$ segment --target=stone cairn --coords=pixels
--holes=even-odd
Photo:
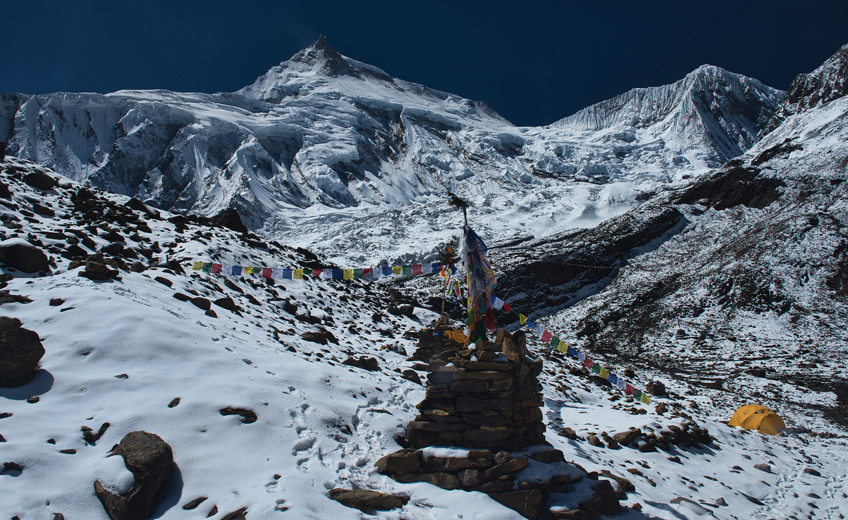
[[[563,453],[553,448],[544,438],[541,386],[537,379],[542,370],[542,360],[529,356],[523,331],[512,334],[500,328],[494,342],[479,342],[475,348],[466,349],[457,340],[460,335],[446,326],[418,332],[418,348],[411,359],[428,362],[417,366],[429,371],[426,397],[417,407],[421,413],[407,425],[408,447],[381,458],[376,464],[378,471],[401,483],[426,482],[448,490],[460,489],[487,493],[490,497],[527,518],[590,519],[600,514],[615,514],[621,509],[616,494],[608,481],[587,481],[592,491],[590,499],[569,510],[550,511],[546,505],[551,493],[567,493],[570,486],[585,478],[598,478],[566,462]],[[554,465],[523,474],[532,476],[522,480],[522,470],[537,464]],[[440,452],[438,448],[448,446],[459,449]]]

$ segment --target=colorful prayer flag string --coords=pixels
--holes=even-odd
[[[219,274],[227,276],[252,276],[256,274],[265,279],[286,279],[303,280],[310,276],[321,279],[342,279],[346,280],[361,279],[377,280],[382,277],[391,276],[407,276],[436,273],[442,270],[442,263],[429,263],[404,266],[381,266],[370,268],[336,269],[331,268],[323,269],[298,268],[294,269],[242,266],[198,261],[193,261],[192,270],[213,274]]]

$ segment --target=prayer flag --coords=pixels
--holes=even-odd
[[[609,376],[610,374],[608,370],[604,368],[600,368],[600,372],[599,373],[600,377],[604,378],[605,379],[609,379]]]
[[[203,266],[203,262],[199,261],[195,261],[194,263],[193,261],[193,270],[201,270]]]
[[[373,277],[373,269],[371,268],[363,268],[362,273],[362,277],[371,276]]]
[[[235,265],[233,266],[232,267],[232,275],[235,276],[239,276],[241,275],[243,270],[242,266],[239,266]]]
[[[505,302],[496,296],[493,299],[492,304],[495,309],[499,310],[503,308]]]
[[[588,369],[591,369],[594,363],[590,358],[586,357],[585,358],[583,364],[584,367]]]
[[[585,358],[584,354],[583,354],[579,352],[577,354],[578,361],[582,363],[584,362]]]
[[[431,263],[424,263],[426,264],[422,264],[422,273],[424,274],[428,274],[433,272],[432,268],[433,264]]]
[[[372,278],[376,280],[383,276],[383,268],[379,266],[378,267],[374,267],[372,270]]]
[[[626,383],[624,379],[619,377],[616,383],[616,387],[622,390],[625,390],[626,386]]]
[[[443,268],[442,264],[440,263],[432,263],[431,266],[431,272],[438,272],[442,270]]]
[[[332,278],[335,279],[343,279],[343,270],[341,269],[332,269]]]
[[[231,275],[232,270],[232,266],[228,264],[222,264],[221,274],[224,275]]]
[[[211,272],[211,267],[212,265],[213,264],[204,262],[202,266],[202,271],[207,273]]]
[[[546,331],[545,330],[541,325],[537,325],[535,328],[535,332],[537,336],[541,339]]]
[[[610,373],[608,379],[613,386],[616,386],[617,384],[618,379],[616,374],[612,373]]]
[[[390,266],[386,266],[382,267],[382,275],[385,276],[390,276],[394,274],[394,268]]]
[[[638,400],[641,400],[642,393],[641,390],[637,389],[634,389],[633,394],[634,398]]]
[[[293,274],[294,270],[292,269],[282,269],[282,271],[281,275],[282,279],[293,279]]]
[[[600,374],[602,367],[597,363],[593,363],[593,365],[591,369],[592,372],[596,374]]]
[[[547,331],[544,331],[540,337],[540,338],[542,342],[547,343],[551,342],[553,337],[551,333]],[[559,342],[557,339],[557,343]]]
[[[302,269],[294,269],[293,272],[293,279],[303,279],[304,270]]]
[[[353,278],[356,279],[362,278],[363,274],[363,269],[360,269],[358,268],[353,270]]]
[[[572,347],[568,346],[566,353],[567,356],[578,358],[580,354]]]
[[[411,266],[412,272],[411,274],[421,274],[423,273],[423,269],[422,265],[418,264],[420,265],[415,265]]]
[[[629,383],[625,383],[625,390],[624,388],[625,393],[629,395],[633,395],[634,393],[634,389]]]
[[[503,307],[504,310],[508,312],[512,312],[513,309],[512,308],[508,303],[504,302]]]
[[[262,268],[261,273],[261,277],[264,278],[272,278],[272,268]]]
[[[249,266],[244,266],[243,268],[243,272],[245,276],[250,276],[254,272],[254,268]]]
[[[640,401],[645,404],[650,404],[650,398],[648,394],[643,392],[640,398]]]
[[[393,266],[392,269],[392,273],[396,275],[401,275],[402,273],[402,266]]]
[[[310,272],[317,278],[321,278],[323,270],[321,269],[314,269]]]
[[[535,330],[535,329],[537,325],[533,320],[529,320],[529,318],[526,323],[527,327]]]
[[[222,264],[213,263],[211,267],[211,273],[221,273],[222,269]]]
[[[405,276],[409,276],[413,274],[413,267],[411,266],[402,266],[402,275]]]
[[[520,324],[524,325],[527,321],[527,317],[522,314],[519,314],[519,318]]]
[[[354,276],[353,269],[343,269],[343,279],[353,279]]]

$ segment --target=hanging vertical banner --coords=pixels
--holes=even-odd
[[[468,225],[462,227],[463,235],[460,241],[459,256],[466,271],[468,294],[468,318],[467,323],[469,331],[468,343],[474,343],[485,337],[485,331],[496,331],[496,323],[491,298],[493,289],[497,283],[494,272],[486,257],[488,253],[488,248],[482,240]]]

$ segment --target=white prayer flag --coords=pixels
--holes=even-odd
[[[505,302],[496,296],[495,296],[492,301],[492,305],[496,310],[500,310],[502,309]]]
[[[422,274],[432,273],[432,263],[425,263],[423,264],[422,265]]]
[[[283,269],[281,268],[273,268],[272,271],[272,278],[277,279],[282,279],[283,277]]]

